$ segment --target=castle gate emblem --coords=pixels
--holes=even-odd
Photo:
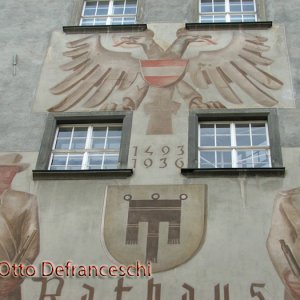
[[[157,272],[167,270],[175,267],[189,260],[199,249],[205,233],[206,223],[206,185],[161,185],[121,186],[108,186],[106,194],[102,232],[103,245],[107,250],[114,260],[122,264],[132,264],[138,261],[145,263],[151,262],[153,272]]]

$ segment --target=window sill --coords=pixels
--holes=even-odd
[[[285,172],[285,168],[283,167],[276,167],[274,168],[219,168],[211,169],[213,168],[208,169],[198,168],[185,168],[181,169],[181,174],[187,177],[205,177],[226,176],[241,176],[239,175],[248,176],[274,176],[279,177],[284,176]]]
[[[139,32],[146,31],[147,29],[147,25],[145,24],[128,24],[124,25],[101,25],[81,26],[63,26],[63,32],[67,33],[68,34],[74,34],[93,33],[99,33],[120,32]]]
[[[133,169],[108,169],[102,170],[59,170],[55,171],[49,170],[32,170],[33,180],[68,180],[89,179],[123,179],[129,177],[133,175]]]
[[[236,29],[240,29],[247,30],[252,29],[256,30],[263,29],[268,29],[272,27],[272,21],[260,21],[256,22],[232,22],[212,23],[186,23],[185,26],[187,30],[213,30],[230,29],[228,30]]]

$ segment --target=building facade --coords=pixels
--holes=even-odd
[[[223,299],[300,300],[300,248],[298,238],[300,214],[299,192],[300,138],[297,122],[300,118],[298,94],[299,90],[298,52],[299,4],[294,0],[286,4],[276,0],[236,1],[230,0],[174,1],[170,3],[156,0],[96,1],[30,1],[23,5],[13,1],[4,3],[1,11],[0,54],[1,65],[0,142],[0,299],[53,299],[125,299],[170,300]]]

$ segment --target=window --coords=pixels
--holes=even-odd
[[[34,179],[75,179],[82,176],[106,177],[110,176],[125,177],[132,175],[132,170],[127,168],[132,118],[132,112],[94,112],[89,114],[81,113],[67,113],[49,114],[36,166],[36,170],[33,171]],[[61,175],[61,178],[56,177]]]
[[[62,125],[57,128],[55,140],[53,146],[49,167],[50,170],[70,170],[93,169],[115,169],[119,168],[119,156],[121,139],[122,127],[117,124],[101,125],[94,124],[90,125]]]
[[[198,131],[199,135],[198,142],[198,160],[199,168],[260,168],[271,167],[271,161],[267,122],[258,121],[246,122],[200,122]]]
[[[256,4],[255,0],[199,0],[199,22],[204,23],[230,22],[253,22],[257,21],[257,11]]]
[[[237,110],[233,109],[223,110],[199,110],[201,109],[190,112],[189,122],[188,168],[184,168],[180,171],[183,175],[192,177],[199,176],[232,175],[246,174],[249,175],[262,175],[283,176],[285,169],[282,165],[282,159],[277,114],[276,109],[241,109]]]
[[[109,25],[132,24],[136,24],[137,4],[137,0],[101,0],[99,1],[85,1],[84,4],[80,21],[80,26],[89,25]]]

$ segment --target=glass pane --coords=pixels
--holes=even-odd
[[[67,170],[81,170],[81,166],[77,165],[79,166],[74,166],[70,165],[72,166],[68,165],[66,169]]]
[[[73,137],[81,137],[86,138],[87,134],[87,129],[89,128],[85,127],[75,127],[74,130]]]
[[[213,135],[215,134],[214,129],[214,124],[200,124],[200,131],[201,135]]]
[[[216,143],[217,145],[215,146],[230,146],[231,144],[231,139],[230,135],[228,135],[220,136],[222,135],[216,137]]]
[[[213,23],[213,17],[211,16],[201,16],[201,18],[200,22],[205,23]]]
[[[225,16],[214,16],[214,22],[217,23],[226,22]]]
[[[225,0],[215,0],[214,3],[215,4],[214,7],[214,12],[225,12]]]
[[[106,156],[105,155],[103,168],[106,169],[114,169],[118,168],[119,163],[118,162],[118,156],[114,156],[108,155],[110,156]]]
[[[106,148],[109,149],[119,149],[120,147],[120,138],[109,138],[108,137],[107,142]]]
[[[96,1],[94,2],[86,2],[85,8],[84,11],[84,16],[88,16],[95,15],[97,3]]]
[[[83,155],[70,155],[68,161],[68,166],[81,166],[82,164]]]
[[[89,157],[89,169],[101,169],[102,167],[103,155],[94,156],[96,155],[94,155]]]
[[[85,9],[84,12],[84,14],[82,15],[87,16],[94,16],[96,11],[95,9]]]
[[[72,128],[59,128],[58,137],[59,138],[70,138],[72,133]]]
[[[123,18],[112,18],[112,24],[115,25],[119,25],[123,24]]]
[[[92,134],[93,137],[106,137],[107,128],[105,127],[97,127],[95,128],[94,126]]]
[[[254,2],[250,0],[243,0],[242,3],[243,11],[254,11],[255,9]]]
[[[68,155],[53,155],[53,157],[51,165],[59,165],[64,166],[66,164],[67,156]]]
[[[199,5],[199,7],[201,10],[201,12],[211,12],[213,11],[212,6],[212,0],[202,0],[200,1],[201,5]]]
[[[108,14],[108,9],[97,9],[97,11],[96,15],[99,16],[107,16]]]
[[[52,166],[51,165],[50,170],[65,170],[65,166]]]
[[[237,167],[240,168],[251,168],[252,166],[252,151],[238,151],[237,154]]]
[[[102,1],[100,2],[99,2],[97,10],[96,15],[107,15],[108,13],[109,1]]]
[[[96,8],[97,4],[97,1],[87,1],[85,7],[86,8],[91,9],[92,8]]]
[[[237,12],[242,11],[241,1],[239,0],[230,0],[230,11],[233,12]]]
[[[216,134],[219,135],[223,134],[226,135],[230,135],[230,124],[216,124]]]
[[[251,127],[252,134],[261,134],[265,135],[266,133],[266,128],[264,123],[260,124],[261,123],[253,123],[252,122]]]
[[[96,148],[99,149],[104,149],[105,143],[105,138],[93,138],[92,143],[92,149]]]
[[[231,168],[232,166],[232,160],[231,151],[217,151],[217,167],[220,168]]]
[[[136,14],[136,7],[126,7],[124,13],[125,14]]]
[[[201,136],[200,139],[200,146],[215,146],[215,137],[213,136]]]
[[[114,1],[113,8],[113,14],[123,14],[124,8],[124,1],[118,0],[116,1]]]
[[[72,141],[71,145],[71,149],[84,149],[85,147],[86,139],[84,138],[74,138]]]
[[[105,18],[99,19],[101,18],[97,18],[96,20],[95,18],[95,22],[94,25],[106,25],[107,18],[106,20],[106,18],[104,19]]]
[[[202,13],[207,12],[212,12],[213,11],[213,7],[212,4],[204,5],[203,3],[201,6],[201,12],[204,12]]]
[[[123,24],[133,24],[137,21],[136,20],[133,16],[133,18],[124,18],[123,20]]]
[[[243,15],[243,22],[255,22],[256,20],[255,15]]]
[[[242,22],[242,15],[231,15],[230,17],[230,21],[233,22]]]
[[[200,168],[215,168],[215,151],[200,151]]]
[[[136,14],[137,8],[137,4],[135,0],[127,0],[126,3],[125,10],[125,14]]]
[[[64,139],[57,139],[55,147],[55,149],[69,149],[70,141],[70,139],[66,138],[62,138]]]
[[[81,22],[81,25],[84,26],[94,25],[94,19],[87,19],[83,18]]]
[[[250,131],[249,124],[236,124],[235,126],[236,130],[236,134],[239,135],[239,134],[246,135],[250,135]]]
[[[252,142],[253,146],[266,146],[267,144],[266,137],[262,135],[253,135],[252,138]]]
[[[108,133],[108,137],[121,137],[122,128],[118,127],[110,127]]]
[[[266,167],[270,167],[268,153],[268,151],[264,150],[256,150],[258,151],[253,151],[253,153],[254,167],[261,168]]]
[[[237,146],[251,146],[250,136],[246,135],[238,135],[240,136],[236,136],[236,140]]]

